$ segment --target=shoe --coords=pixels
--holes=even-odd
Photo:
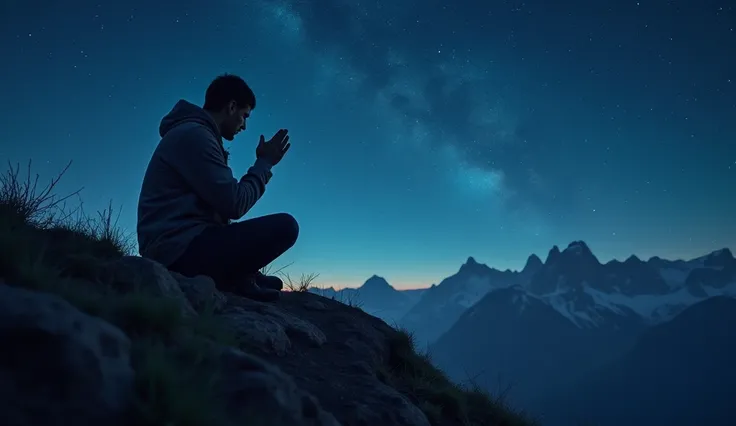
[[[266,275],[260,272],[254,274],[255,281],[258,286],[263,289],[270,289],[280,291],[283,289],[283,281],[279,277]]]
[[[272,289],[260,287],[257,283],[255,277],[252,276],[247,278],[240,283],[234,286],[229,290],[234,294],[254,300],[264,302],[272,302],[280,299],[280,291]]]

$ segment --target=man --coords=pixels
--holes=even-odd
[[[208,86],[202,108],[183,100],[178,101],[170,112],[161,120],[159,131],[161,138],[146,169],[139,200],[137,231],[140,254],[186,276],[206,275],[212,277],[220,289],[237,293],[260,301],[272,301],[279,298],[282,282],[276,277],[266,277],[258,271],[292,247],[298,236],[298,224],[290,214],[280,213],[232,223],[245,215],[261,197],[272,175],[271,168],[279,163],[290,147],[288,131],[282,128],[267,142],[262,134],[256,150],[256,161],[238,181],[227,163],[228,155],[222,140],[232,141],[237,134],[246,128],[246,122],[256,105],[255,95],[245,81],[238,76],[226,74],[218,77]]]

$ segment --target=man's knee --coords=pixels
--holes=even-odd
[[[279,228],[279,234],[282,236],[284,244],[288,246],[289,248],[294,245],[298,238],[299,232],[299,227],[298,223],[294,217],[290,214],[286,213],[279,213],[275,216],[278,216]]]

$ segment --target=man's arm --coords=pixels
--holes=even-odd
[[[231,168],[227,164],[216,137],[207,129],[197,125],[183,125],[173,130],[177,135],[172,134],[173,138],[166,161],[181,174],[197,195],[211,205],[223,218],[239,219],[247,213],[261,197],[271,176],[271,165],[263,159],[257,159],[244,176],[239,181],[234,178]]]

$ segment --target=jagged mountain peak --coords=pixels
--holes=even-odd
[[[564,253],[571,253],[579,255],[585,255],[589,253],[592,254],[592,252],[589,247],[584,241],[580,240],[570,242],[567,247],[564,251]]]
[[[728,248],[723,248],[719,250],[718,250],[712,254],[717,254],[723,256],[733,259],[734,259],[734,257],[730,249]]]
[[[557,260],[559,257],[561,253],[559,248],[557,245],[553,245],[553,246],[550,250],[546,259],[544,263],[548,264]]]
[[[585,242],[578,240],[570,243],[565,250],[563,250],[559,257],[567,264],[573,264],[577,265],[586,264],[590,265],[591,267],[600,265],[600,263],[589,247]]]
[[[388,283],[384,278],[377,275],[373,275],[361,286],[357,290],[366,296],[371,293],[384,294],[399,292],[395,288]]]
[[[711,253],[705,256],[704,261],[704,266],[709,267],[724,267],[734,262],[734,258],[731,251],[727,248],[722,248]]]
[[[384,278],[377,275],[373,275],[360,287],[365,288],[377,287],[384,288],[389,288],[394,289]]]
[[[573,241],[561,253],[556,245],[550,250],[547,260],[539,271],[535,273],[530,283],[530,289],[535,294],[541,294],[569,289],[586,284],[601,282],[602,274],[601,264],[586,244],[582,241]]]
[[[536,254],[531,254],[528,258],[523,269],[523,271],[528,272],[536,271],[537,270],[543,266],[543,264],[541,260]]]
[[[465,263],[467,265],[478,265],[478,263],[473,256],[469,256]]]
[[[474,257],[470,256],[464,264],[460,268],[458,273],[463,275],[467,274],[474,275],[484,275],[493,269],[482,263],[477,262]]]

